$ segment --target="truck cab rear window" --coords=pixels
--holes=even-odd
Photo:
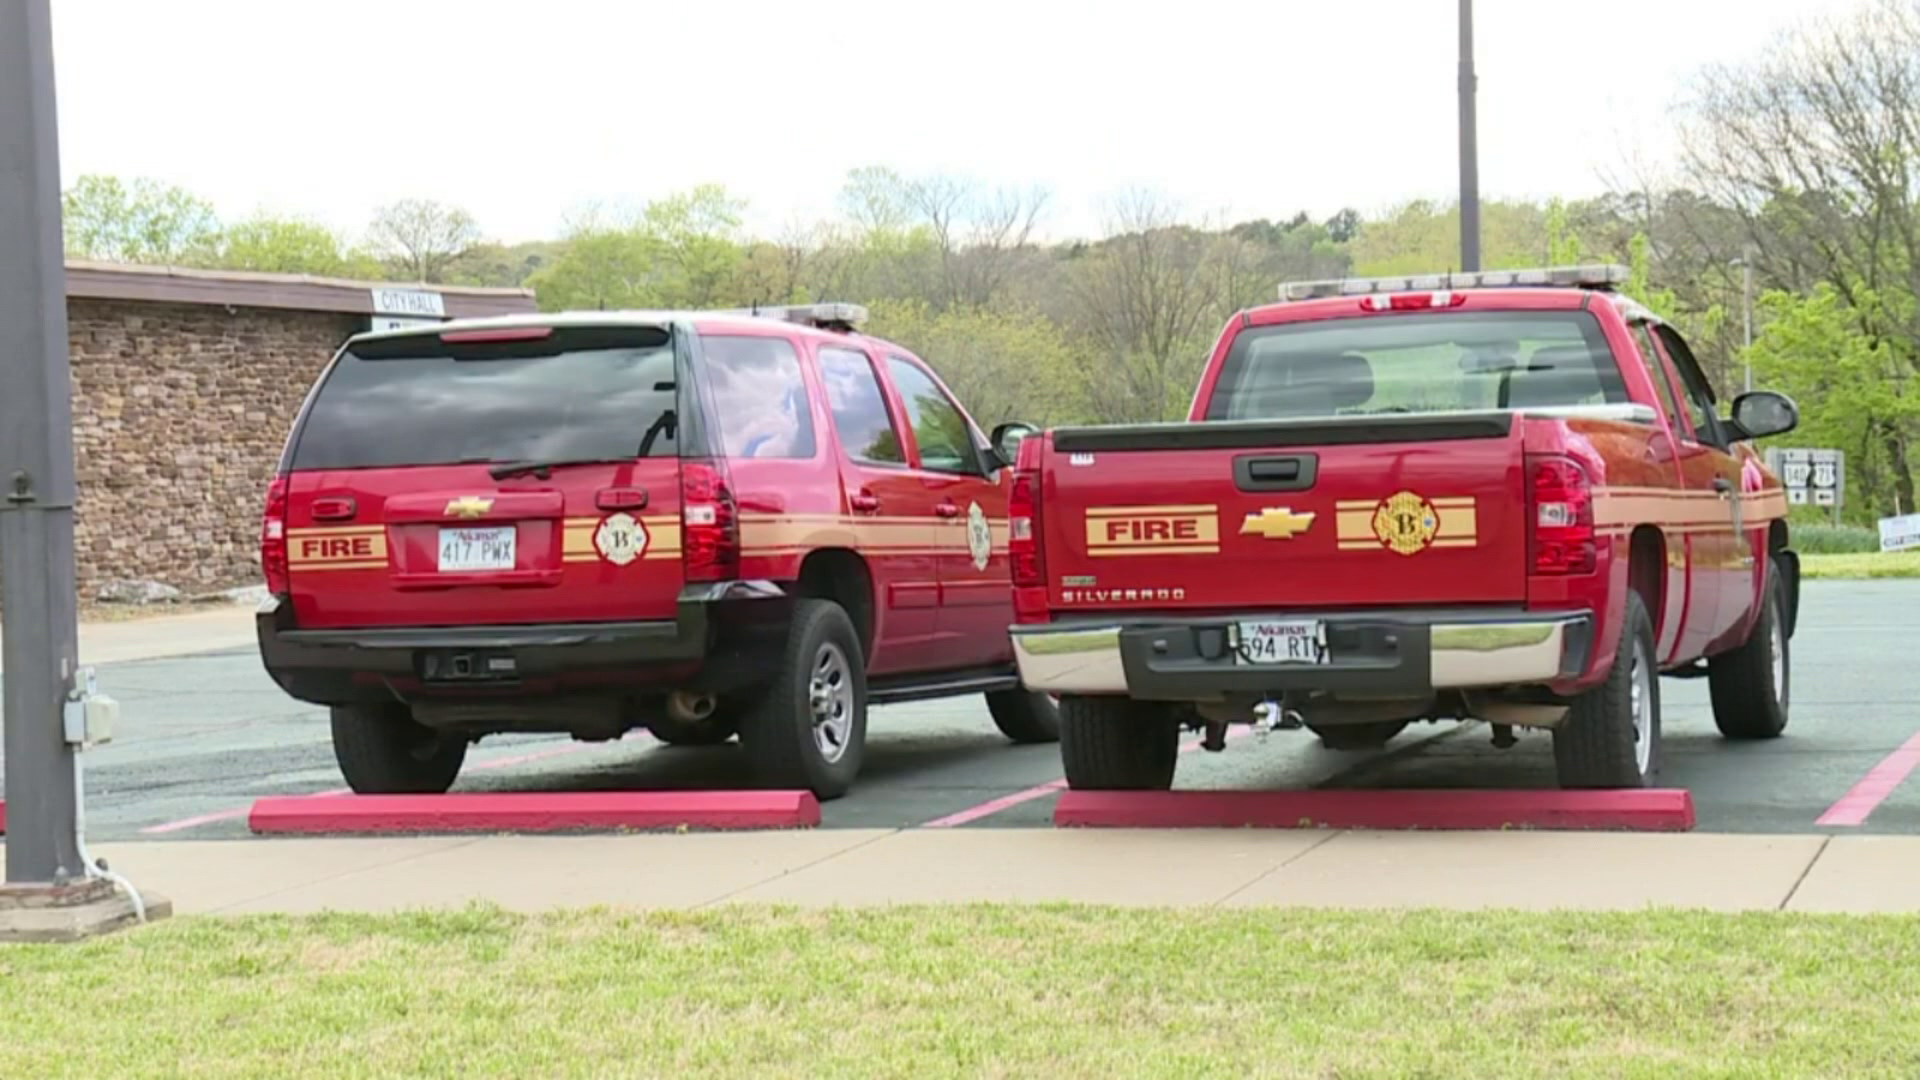
[[[448,347],[432,336],[368,342],[341,355],[315,396],[292,448],[292,469],[331,470],[536,460],[615,460],[677,456],[674,348],[665,332],[628,332],[621,341],[603,332],[590,335],[557,333],[546,341]]]
[[[1251,328],[1235,337],[1206,411],[1208,420],[1250,420],[1625,403],[1630,399],[1598,320],[1587,312],[1531,312],[1509,311],[1364,316]]]

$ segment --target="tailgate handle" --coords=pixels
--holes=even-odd
[[[1310,453],[1280,455],[1240,455],[1233,460],[1236,485],[1240,490],[1252,492],[1297,491],[1310,489],[1314,485],[1317,475],[1317,455]]]
[[[317,521],[340,521],[353,519],[357,513],[357,502],[351,497],[323,497],[313,500],[311,507],[311,517]]]
[[[643,488],[613,487],[598,490],[595,501],[598,509],[609,511],[642,509],[647,506],[649,499],[648,492]]]

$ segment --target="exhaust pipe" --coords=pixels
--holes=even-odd
[[[682,723],[698,723],[704,721],[713,715],[717,706],[717,699],[713,694],[682,691],[674,691],[667,698],[667,710],[670,717]]]

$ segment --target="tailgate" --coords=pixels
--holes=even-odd
[[[443,626],[672,619],[681,587],[678,460],[655,460],[554,470],[552,478],[494,481],[484,466],[293,473],[288,495],[288,563],[296,616],[303,627]]]
[[[516,328],[497,333],[423,334],[361,339],[344,351],[309,398],[283,461],[288,574],[297,622],[307,628],[418,627],[674,619],[682,583],[676,360],[670,334],[660,327],[616,325]]]
[[[1526,588],[1522,433],[1511,414],[1495,413],[1068,429],[1055,432],[1048,452],[1041,522],[1050,603],[1058,611],[1219,609],[1282,610],[1523,602]]]

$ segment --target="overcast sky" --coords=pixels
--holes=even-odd
[[[664,0],[53,0],[64,177],[93,172],[151,176],[194,188],[230,217],[260,209],[302,215],[356,233],[381,201],[420,195],[466,206],[498,240],[551,235],[568,212],[592,200],[632,202],[715,181],[750,199],[752,225],[765,231],[828,212],[845,171],[883,163],[906,173],[941,171],[1052,190],[1049,232],[1080,235],[1099,229],[1101,201],[1124,187],[1156,188],[1196,214],[1285,217],[1302,208],[1323,216],[1347,204],[1373,212],[1413,197],[1456,193],[1455,0],[1079,3],[1045,0],[968,0],[964,3]],[[1786,25],[1851,0],[1477,0],[1482,192],[1487,196],[1591,195],[1621,177],[1671,161],[1666,114],[1700,64],[1751,55]]]

